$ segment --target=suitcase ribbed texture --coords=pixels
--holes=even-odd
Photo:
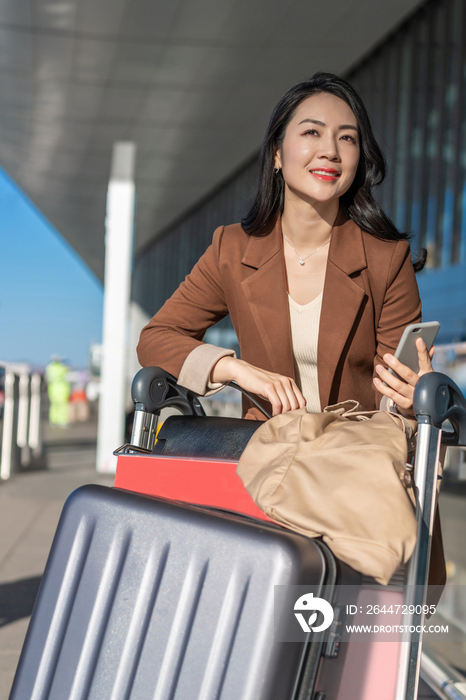
[[[303,645],[274,643],[274,584],[322,583],[324,564],[319,548],[301,536],[237,518],[209,514],[204,511],[97,486],[90,486],[77,490],[67,501],[57,532],[18,669],[10,700],[237,700],[291,700],[303,655]]]

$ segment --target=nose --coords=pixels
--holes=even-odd
[[[340,156],[338,146],[338,141],[337,137],[330,133],[326,133],[321,140],[319,149],[318,156],[333,161],[340,161]]]

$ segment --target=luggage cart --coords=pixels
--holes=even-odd
[[[308,635],[298,642],[279,642],[294,612],[287,600],[275,602],[273,588],[306,585],[318,596],[339,609],[338,590],[346,584],[358,589],[362,578],[336,559],[324,544],[275,526],[250,498],[236,474],[236,461],[257,424],[251,421],[204,417],[200,401],[160,368],[144,368],[132,384],[136,411],[131,444],[119,448],[115,489],[93,486],[81,488],[68,499],[57,531],[9,700],[77,700],[142,700],[149,697],[159,700],[350,700],[382,700],[384,693],[364,683],[352,691],[347,684],[350,644],[340,644],[343,618],[335,618],[331,626],[311,644]],[[414,477],[417,487],[418,545],[407,569],[405,598],[417,610],[424,605],[437,480],[438,456],[444,420],[449,420],[455,433],[446,437],[450,444],[466,444],[466,401],[449,377],[435,373],[422,376],[415,393],[415,410],[420,425]],[[414,700],[417,696],[422,635],[402,638],[392,672],[390,700]],[[185,415],[170,417],[163,425],[154,448],[157,417],[163,407],[176,405]],[[412,626],[422,625],[422,612],[409,618]]]

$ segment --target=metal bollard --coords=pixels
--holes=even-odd
[[[28,440],[29,426],[30,389],[30,380],[28,372],[21,372],[19,379],[19,393],[18,414],[17,437],[17,444],[21,452],[20,462],[22,467],[30,465],[30,452]]]
[[[3,424],[1,457],[0,468],[0,478],[4,480],[8,479],[13,471],[17,471],[20,466],[20,452],[16,442],[18,419],[18,378],[13,371],[7,369],[5,375],[5,398]]]
[[[39,458],[42,454],[42,433],[41,410],[41,399],[42,379],[41,375],[37,373],[33,373],[30,382],[30,406],[29,427],[28,444],[34,458]]]

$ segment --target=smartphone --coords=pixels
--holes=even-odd
[[[417,349],[415,343],[417,339],[421,337],[424,341],[428,351],[432,346],[440,327],[440,323],[435,321],[431,322],[424,322],[416,324],[411,324],[406,327],[403,333],[394,355],[401,363],[407,366],[417,374],[419,371],[419,362]],[[396,376],[398,376],[392,368],[389,368],[389,371]]]

